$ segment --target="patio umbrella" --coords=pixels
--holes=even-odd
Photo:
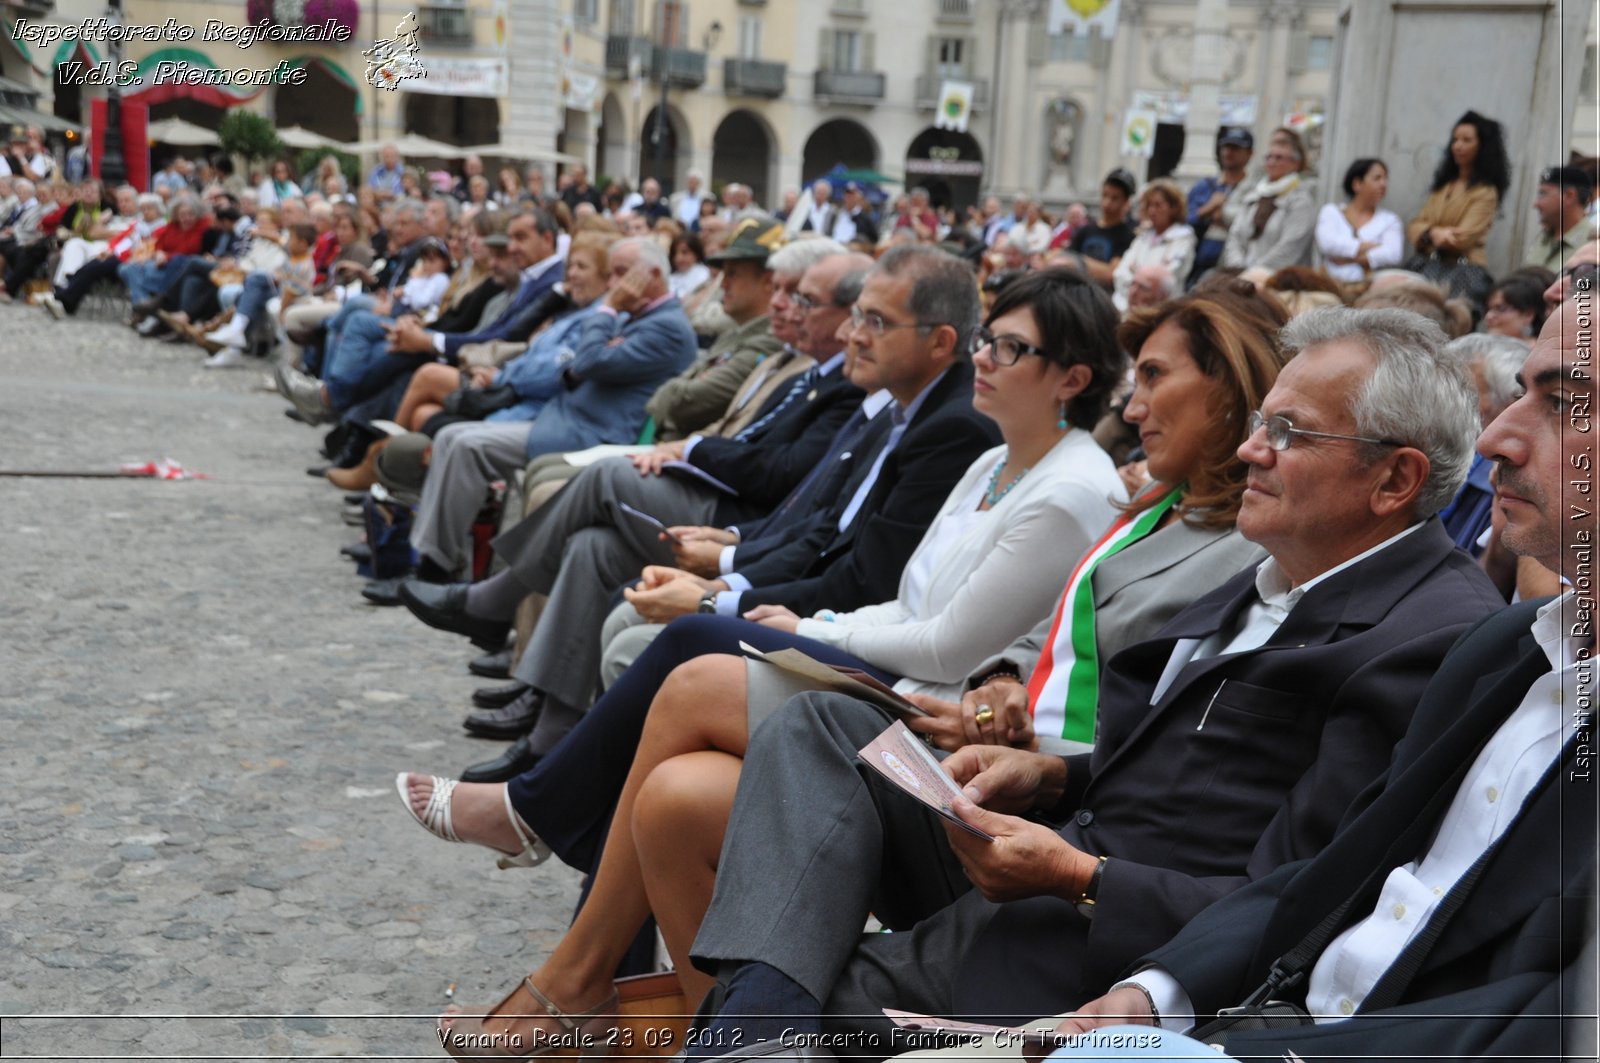
[[[461,157],[463,149],[412,133],[408,133],[399,138],[364,141],[342,146],[342,150],[357,154],[375,154],[388,144],[394,144],[403,158],[430,157],[453,159]]]
[[[298,150],[306,150],[320,148],[327,148],[351,151],[351,146],[296,125],[276,132],[285,145]]]
[[[147,138],[151,141],[177,146],[215,146],[220,144],[220,140],[216,132],[190,122],[177,118],[169,118],[149,123],[147,127]]]
[[[548,162],[566,164],[582,163],[582,158],[554,150],[514,144],[496,143],[470,147],[461,149],[463,154],[477,154],[481,156],[490,156],[534,162]]]

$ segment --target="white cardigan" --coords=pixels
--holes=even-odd
[[[945,545],[916,601],[907,601],[907,576],[903,574],[896,600],[862,608],[828,621],[807,618],[799,622],[797,633],[841,648],[878,667],[905,676],[894,688],[903,693],[928,693],[948,698],[959,696],[964,681],[977,665],[994,657],[1050,613],[1077,562],[1117,515],[1113,502],[1126,501],[1126,492],[1112,461],[1086,430],[1074,428],[981,520],[971,522],[961,537]],[[964,503],[990,476],[1007,451],[1002,445],[979,456],[956,486],[905,568],[912,572],[921,554],[937,540],[937,523]]]

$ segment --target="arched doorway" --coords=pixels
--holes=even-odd
[[[977,203],[981,192],[984,169],[981,150],[975,138],[968,133],[929,127],[913,139],[907,150],[905,162],[906,182],[908,186],[926,187],[935,207],[951,206],[959,212]]]
[[[456,146],[491,144],[499,141],[500,114],[497,100],[485,97],[408,93],[405,108],[405,131]]]
[[[669,105],[658,130],[657,116],[660,109],[658,105],[651,108],[643,121],[640,132],[640,154],[637,180],[632,183],[636,189],[646,176],[655,176],[660,183],[664,194],[670,194],[678,185],[682,175],[689,167],[689,153],[692,142],[685,119],[677,110]],[[662,138],[658,145],[658,135]]]
[[[348,144],[359,139],[358,95],[354,86],[331,70],[322,60],[312,59],[305,62],[306,78],[302,84],[285,83],[276,89],[273,106],[275,124],[279,129],[297,126]]]
[[[589,180],[602,188],[604,180],[617,178],[628,173],[631,168],[629,160],[629,141],[624,113],[620,103],[614,93],[608,93],[604,99],[600,115],[600,125],[596,137],[596,156],[594,168]]]
[[[842,165],[847,169],[877,169],[879,157],[877,142],[866,128],[854,120],[841,118],[828,121],[817,127],[808,138],[803,151],[802,175],[807,185],[837,166]]]
[[[776,197],[769,196],[772,164],[777,154],[774,137],[762,118],[748,110],[736,110],[727,115],[714,133],[711,178],[713,188],[735,182],[750,186],[755,203],[767,203]]]

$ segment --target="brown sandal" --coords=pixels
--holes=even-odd
[[[492,1009],[466,1009],[452,1016],[452,1025],[447,1029],[440,1025],[436,1031],[441,1044],[452,1057],[460,1059],[481,1059],[574,1058],[585,1055],[603,1054],[609,1046],[607,1034],[617,1026],[618,995],[614,992],[593,1008],[580,1013],[565,1013],[534,985],[528,975],[518,988],[526,988],[543,1010],[543,1014],[494,1014],[510,1000],[516,989]],[[512,1032],[504,1020],[530,1016],[555,1018],[561,1029],[557,1032],[539,1031],[531,1038]]]

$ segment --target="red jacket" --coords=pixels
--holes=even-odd
[[[197,224],[186,230],[174,223],[166,225],[155,237],[155,249],[170,258],[177,255],[195,255],[200,253],[202,238],[210,226],[209,219],[202,219]]]

